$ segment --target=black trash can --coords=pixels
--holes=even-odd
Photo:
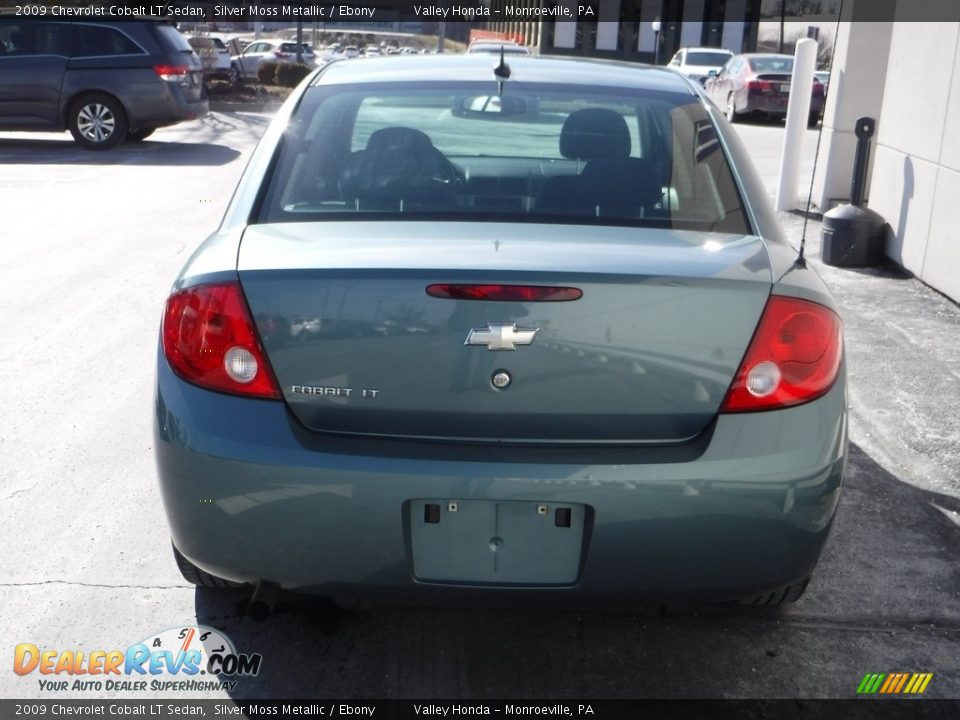
[[[885,221],[878,213],[863,207],[870,142],[876,128],[875,119],[861,116],[857,121],[854,132],[858,140],[856,151],[851,188],[851,203],[839,206],[824,214],[821,233],[821,259],[825,264],[843,267],[864,267],[881,263],[884,258],[885,241],[884,232]]]
[[[824,214],[821,233],[821,260],[828,265],[843,267],[865,267],[882,263],[885,255],[884,219],[877,213],[869,209],[848,204],[839,206]]]

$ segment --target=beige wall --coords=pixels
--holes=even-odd
[[[872,173],[869,206],[888,222],[886,254],[921,279],[955,300],[960,302],[960,22],[895,22],[893,26]]]

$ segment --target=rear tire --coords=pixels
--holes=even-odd
[[[157,128],[144,128],[134,132],[129,132],[126,138],[128,142],[141,142],[151,135]]]
[[[87,150],[109,150],[120,144],[127,137],[128,127],[125,111],[121,103],[114,97],[101,93],[89,93],[78,98],[71,107],[68,117],[68,127],[76,142]]]
[[[180,553],[175,546],[172,546],[173,551],[176,562],[181,573],[185,580],[195,585],[203,587],[226,588],[241,588],[245,586],[244,584],[231,581],[215,576],[202,570],[196,566]]]
[[[727,100],[727,103],[725,113],[727,120],[731,123],[737,123],[741,119],[742,115],[736,111],[735,104],[735,99],[733,93],[729,93]]]

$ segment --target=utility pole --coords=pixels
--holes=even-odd
[[[296,46],[296,60],[297,64],[302,64],[303,60],[303,21],[297,21]]]
[[[786,0],[781,0],[780,7],[780,19],[779,38],[778,53],[783,54],[784,50],[785,17],[785,8]]]

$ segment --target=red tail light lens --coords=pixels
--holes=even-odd
[[[809,301],[781,296],[771,296],[741,366],[721,408],[721,412],[739,412],[782,408],[807,402],[825,394],[836,380],[842,352],[842,326],[839,317],[826,307]]]
[[[565,287],[515,285],[487,284],[431,284],[426,289],[427,294],[433,297],[448,299],[526,302],[557,302],[577,300],[583,295],[579,288]]]
[[[281,394],[256,333],[239,284],[235,282],[194,286],[171,295],[166,304],[162,329],[162,343],[164,354],[174,371],[185,380],[205,388],[239,395],[278,399]]]
[[[774,88],[774,83],[769,81],[749,81],[747,84],[748,91],[772,92]]]
[[[189,71],[189,67],[180,65],[158,65],[154,66],[155,73],[163,80],[173,82],[185,79]]]
[[[287,58],[289,54],[285,52],[279,51],[275,51],[274,53],[275,57],[280,59]]]

